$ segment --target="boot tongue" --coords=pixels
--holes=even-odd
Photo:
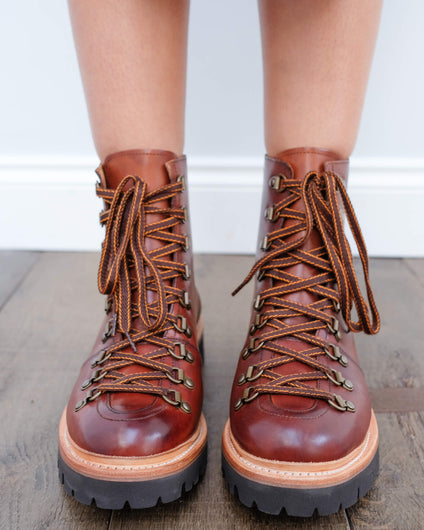
[[[334,152],[326,149],[312,148],[295,148],[282,151],[274,157],[290,164],[293,171],[293,178],[300,180],[302,180],[307,173],[312,170],[320,172],[326,170],[329,162],[340,160],[341,157]]]
[[[106,181],[105,184],[110,189],[116,189],[120,182],[128,175],[133,175],[138,176],[149,183],[148,188],[150,190],[164,185],[169,183],[169,178],[166,168],[165,163],[171,160],[178,158],[177,155],[170,151],[135,149],[118,152],[107,156],[102,165]]]
[[[315,148],[296,148],[280,152],[275,158],[279,159],[290,165],[292,172],[292,178],[300,181],[304,179],[305,175],[311,171],[321,172],[332,166],[333,161],[338,161],[340,157],[335,153],[328,150]],[[307,263],[300,263],[284,269],[289,273],[301,278],[307,279],[321,272]],[[314,228],[307,239],[300,248],[300,250],[307,251],[323,246],[322,239],[318,231]],[[306,291],[301,291],[285,295],[286,298],[302,304],[307,305],[317,300],[316,296]],[[291,209],[304,212],[305,210],[304,200],[300,199],[290,207]],[[298,316],[286,320],[287,323],[296,324],[308,321],[307,317]],[[286,238],[287,242],[293,241],[302,236],[302,233],[296,233]],[[287,219],[284,225],[287,229],[298,222],[293,219]],[[274,287],[278,286],[280,282],[274,282]]]

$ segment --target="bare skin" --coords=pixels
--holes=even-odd
[[[331,149],[344,158],[349,158],[356,142],[365,93],[380,20],[382,0],[358,0],[354,2],[339,0],[258,0],[261,28],[264,75],[265,111],[265,141],[267,152],[272,156],[285,149],[306,146]]]
[[[313,146],[334,150],[342,157],[349,157],[355,145],[379,23],[382,0],[360,0],[353,2],[338,0],[258,0],[262,39],[265,98],[265,141],[267,152],[270,156],[290,147]],[[179,155],[183,153],[186,74],[187,36],[190,0],[68,0],[75,41],[96,150],[102,162],[108,154],[131,148],[154,148],[170,150]]]
[[[94,141],[98,156],[103,161],[108,154],[127,149],[163,149],[173,151],[178,155],[182,154],[184,146],[184,122],[186,79],[187,36],[189,12],[189,0],[69,0],[69,10]]]

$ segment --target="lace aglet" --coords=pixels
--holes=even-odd
[[[134,352],[137,353],[137,350],[134,343],[133,342],[127,330],[125,333],[125,334],[130,343],[132,348],[133,348]]]

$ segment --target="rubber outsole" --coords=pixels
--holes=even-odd
[[[378,449],[372,460],[366,468],[347,482],[329,487],[321,488],[286,488],[257,482],[250,480],[236,472],[227,461],[223,455],[222,460],[222,466],[223,474],[231,493],[237,497],[241,503],[250,508],[257,506],[259,511],[269,514],[280,515],[284,510],[289,516],[304,517],[310,517],[316,513],[321,516],[333,514],[354,504],[370,490],[378,474],[379,468],[379,454]]]
[[[59,478],[67,493],[83,504],[90,505],[95,504],[98,508],[109,509],[122,509],[127,503],[131,509],[140,509],[154,507],[160,502],[164,504],[177,500],[185,493],[191,490],[205,473],[207,458],[207,445],[196,459],[186,468],[177,473],[170,476],[149,480],[125,482],[110,481],[91,478],[76,472],[65,463],[60,454],[58,458]]]

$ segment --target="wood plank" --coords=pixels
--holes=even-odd
[[[3,426],[0,432],[0,446],[2,450],[0,492],[3,507],[0,511],[0,528],[26,529],[43,528],[58,528],[75,529],[108,528],[110,512],[80,505],[66,495],[60,486],[57,474],[57,431],[59,418],[67,400],[79,367],[92,343],[102,315],[102,302],[96,291],[95,280],[97,256],[90,254],[43,254],[3,309],[0,321],[0,354],[3,361],[0,376],[0,406]]]
[[[207,472],[199,486],[181,501],[146,511],[109,511],[83,506],[67,496],[59,486],[56,464],[58,422],[81,364],[90,350],[103,315],[103,298],[97,293],[96,276],[99,254],[46,253],[40,255],[34,266],[15,290],[0,314],[0,354],[3,361],[0,376],[0,404],[4,428],[0,429],[1,465],[0,493],[2,500],[0,528],[30,529],[47,527],[72,529],[107,528],[211,528],[315,528],[421,528],[422,506],[424,502],[423,412],[378,415],[381,437],[382,474],[372,491],[354,508],[334,516],[308,520],[268,516],[246,509],[228,493],[220,472],[220,441],[223,426],[228,414],[228,402],[234,370],[247,329],[251,305],[251,286],[246,287],[233,299],[230,294],[252,266],[253,258],[230,256],[197,256],[195,272],[202,297],[205,328],[206,359],[204,368],[205,398],[204,407],[209,429],[209,455]],[[400,260],[372,260],[372,277],[383,320],[382,334],[375,337],[358,336],[357,344],[368,381],[381,400],[378,411],[391,406],[412,408],[421,395],[423,376],[422,342],[419,338],[423,320],[422,296],[424,289],[407,263]]]
[[[0,308],[4,305],[19,283],[24,277],[39,258],[40,254],[39,252],[17,251],[4,251],[0,251]]]
[[[358,334],[355,338],[361,365],[366,377],[369,387],[378,389],[394,387],[417,388],[423,386],[424,376],[424,360],[422,340],[422,331],[424,319],[424,284],[419,283],[416,276],[410,269],[403,260],[389,259],[374,259],[370,262],[371,279],[376,301],[380,311],[381,319],[381,332],[375,336],[368,336],[363,333]]]
[[[386,388],[384,389],[370,389],[371,397],[373,408],[376,413],[385,412],[411,412],[424,410],[424,388]]]
[[[373,528],[381,528],[418,530],[424,527],[424,415],[420,412],[405,414],[381,414],[377,416],[380,433],[380,474],[374,486],[367,496],[347,511],[352,528],[358,529]]]

